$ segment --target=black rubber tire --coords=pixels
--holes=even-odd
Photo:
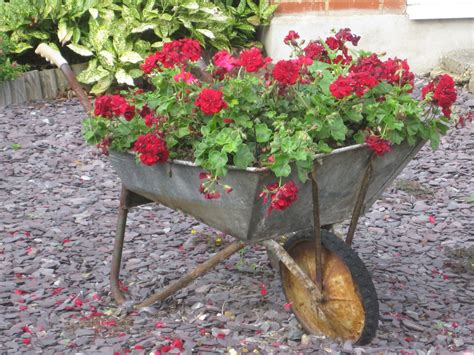
[[[375,337],[378,326],[379,314],[379,306],[377,294],[370,274],[365,265],[354,250],[350,247],[342,240],[332,233],[325,230],[321,230],[321,237],[323,246],[330,251],[337,255],[350,270],[353,281],[356,286],[361,297],[361,301],[364,308],[365,318],[364,327],[359,339],[354,343],[358,345],[366,345]],[[283,246],[290,255],[293,248],[301,242],[313,241],[314,237],[310,231],[303,233],[299,233],[289,238]],[[284,266],[280,264],[280,274]]]

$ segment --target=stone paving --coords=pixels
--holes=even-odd
[[[304,353],[402,353],[419,354],[474,350],[474,313],[473,257],[474,251],[474,124],[469,124],[463,129],[452,129],[436,153],[425,147],[360,222],[353,245],[372,273],[380,301],[380,324],[377,336],[369,346],[362,347],[304,334],[285,303],[278,274],[271,269],[264,249],[259,246],[248,247],[158,307],[127,315],[112,302],[108,282],[120,184],[105,157],[82,142],[80,120],[84,115],[76,99],[9,106],[0,113],[0,353],[83,354],[141,354],[156,351],[189,354],[241,353],[252,352],[283,354]],[[122,289],[133,299],[143,298],[156,285],[166,284],[229,243],[231,238],[209,228],[182,214],[157,205],[145,205],[130,212],[124,257]],[[460,110],[466,111],[474,107],[474,97],[464,92],[459,99]],[[262,288],[268,293],[262,297]]]

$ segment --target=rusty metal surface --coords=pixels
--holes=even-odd
[[[365,312],[361,297],[351,275],[351,271],[342,259],[328,249],[323,248],[322,253],[321,273],[322,277],[323,302],[316,304],[312,301],[312,296],[310,292],[299,279],[286,268],[282,268],[282,285],[288,302],[292,304],[292,309],[298,320],[306,331],[311,334],[327,336],[346,340],[357,341],[362,334],[365,324]],[[311,280],[316,281],[317,275],[317,269],[315,265],[315,253],[313,241],[306,241],[295,246],[288,251],[291,256]]]
[[[226,177],[222,179],[222,183],[233,187],[232,193],[223,195],[220,200],[205,200],[199,192],[199,183],[198,174],[202,169],[189,162],[173,161],[149,167],[137,164],[134,156],[127,153],[110,152],[110,161],[125,186],[130,190],[146,198],[190,215],[210,226],[244,241],[254,241],[274,238],[284,234],[312,228],[313,224],[313,215],[311,181],[301,184],[294,173],[290,178],[297,182],[299,189],[299,198],[291,207],[284,211],[274,211],[269,215],[266,206],[258,196],[265,185],[275,182],[275,178],[271,172],[265,169],[250,168],[245,170],[237,169],[230,169]],[[340,148],[329,154],[318,156],[317,175],[319,191],[321,225],[338,223],[350,218],[365,174],[371,151],[363,145]],[[392,151],[374,160],[372,177],[362,212],[366,211],[426,142],[422,141],[413,147],[405,143],[393,147]]]

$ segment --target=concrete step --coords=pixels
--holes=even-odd
[[[449,52],[442,57],[440,61],[440,65],[432,70],[430,76],[433,78],[442,74],[448,74],[452,76],[456,83],[461,84],[467,84],[469,92],[474,93],[474,49],[465,49],[461,50],[457,50]]]

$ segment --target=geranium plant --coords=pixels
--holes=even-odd
[[[101,147],[105,151],[133,151],[141,163],[147,165],[159,164],[170,159],[184,159],[193,161],[204,170],[195,178],[201,181],[200,190],[205,198],[214,199],[232,191],[232,187],[221,184],[220,178],[225,176],[230,165],[243,168],[254,166],[267,167],[275,174],[275,183],[269,185],[260,193],[264,201],[270,201],[269,211],[286,209],[297,199],[298,188],[296,182],[286,179],[295,168],[300,181],[307,181],[315,154],[331,152],[335,148],[364,142],[379,156],[390,151],[392,145],[406,141],[413,145],[421,139],[430,140],[433,148],[438,147],[440,135],[447,132],[452,105],[457,98],[453,80],[446,75],[436,79],[423,88],[421,101],[413,97],[414,76],[405,60],[394,58],[383,59],[375,53],[354,50],[360,38],[347,29],[343,29],[324,40],[315,40],[305,44],[296,32],[290,31],[283,41],[293,49],[291,59],[274,62],[257,48],[246,49],[237,55],[221,50],[214,55],[210,64],[206,68],[201,58],[201,49],[197,41],[189,39],[176,40],[165,44],[162,49],[146,58],[141,67],[150,88],[121,94],[97,97],[93,116],[84,122],[86,140]]]

